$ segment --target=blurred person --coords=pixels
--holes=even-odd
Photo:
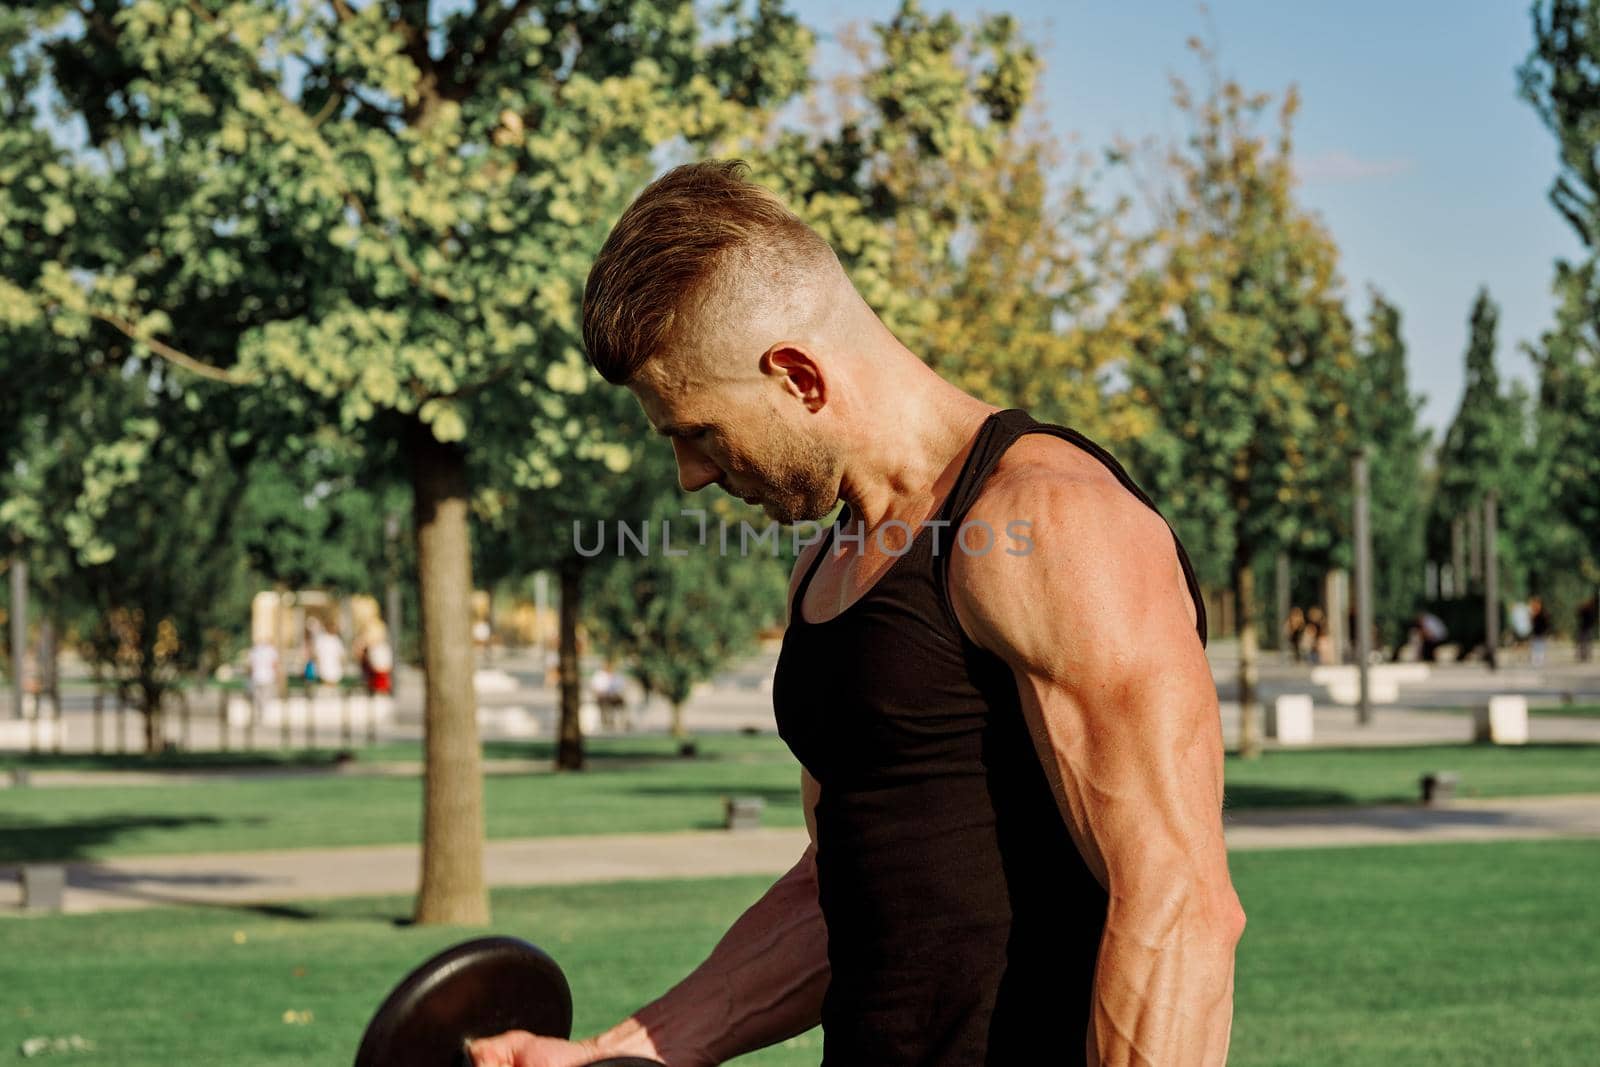
[[[1525,650],[1532,635],[1533,623],[1532,611],[1529,602],[1519,599],[1511,604],[1508,610],[1508,625],[1514,648],[1520,652]]]
[[[1307,625],[1304,611],[1298,606],[1293,606],[1283,624],[1284,646],[1289,653],[1292,662],[1299,663],[1304,659],[1301,643],[1302,636]]]
[[[1530,614],[1530,663],[1534,666],[1541,666],[1545,663],[1549,639],[1553,631],[1552,619],[1540,596],[1535,595],[1529,598],[1528,606]]]
[[[247,661],[250,689],[252,724],[259,724],[262,720],[268,702],[276,698],[279,692],[281,673],[280,653],[276,643],[264,637],[257,637],[247,654]]]
[[[1577,609],[1576,637],[1577,641],[1577,657],[1579,662],[1588,662],[1592,653],[1592,649],[1600,624],[1600,599],[1593,595],[1582,602]]]
[[[490,662],[493,632],[491,624],[488,620],[480,618],[473,623],[471,632],[475,648],[482,662],[486,664]]]
[[[317,639],[323,631],[323,625],[320,620],[314,616],[308,616],[305,622],[301,651],[302,663],[301,676],[308,686],[316,683],[319,678],[316,657],[316,645]]]
[[[1301,631],[1299,645],[1303,660],[1312,665],[1319,665],[1326,662],[1325,654],[1330,643],[1326,639],[1326,629],[1324,613],[1321,607],[1314,605],[1307,610],[1305,624]]]
[[[364,627],[352,651],[357,660],[368,696],[392,693],[392,672],[394,665],[394,656],[386,624],[380,619],[374,618]]]
[[[1448,639],[1449,632],[1443,620],[1433,613],[1422,611],[1414,619],[1412,629],[1418,641],[1421,662],[1435,662],[1438,648]]]
[[[308,681],[327,686],[337,686],[342,682],[345,665],[345,648],[342,639],[335,633],[326,628],[319,618],[313,616],[307,623]]]
[[[611,731],[628,728],[623,675],[615,669],[614,661],[608,660],[593,672],[590,682],[591,693],[601,716],[602,728]]]

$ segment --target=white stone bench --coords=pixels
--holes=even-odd
[[[1516,744],[1526,744],[1528,740],[1528,705],[1525,697],[1518,695],[1498,695],[1490,698],[1487,705],[1477,707],[1474,712],[1474,741],[1503,745]]]
[[[537,714],[522,706],[516,705],[480,707],[477,716],[480,732],[503,738],[517,739],[537,737],[550,733],[550,716]]]
[[[548,736],[555,737],[559,732],[559,709],[530,709],[520,705],[481,705],[476,713],[481,733],[504,739],[519,739]],[[597,734],[601,729],[601,715],[593,699],[585,698],[579,707],[579,726],[585,735]]]
[[[65,748],[65,730],[64,723],[53,718],[39,719],[10,719],[0,720],[0,750],[21,751],[32,749],[51,749],[56,748],[58,739]]]
[[[1266,736],[1284,745],[1309,745],[1313,739],[1313,701],[1309,695],[1299,694],[1279,695],[1267,710],[1266,719]]]
[[[518,690],[519,684],[514,676],[503,670],[496,668],[480,668],[474,672],[474,688],[477,695],[514,693]]]
[[[1369,687],[1369,699],[1374,703],[1394,703],[1398,701],[1400,684],[1417,684],[1427,681],[1430,672],[1426,664],[1399,663],[1370,665],[1368,669]],[[1312,668],[1310,680],[1313,684],[1327,687],[1331,702],[1343,705],[1359,704],[1360,671],[1356,665],[1329,665]]]
[[[281,729],[286,716],[291,729],[303,729],[309,722],[313,729],[320,731],[340,729],[347,720],[355,731],[365,730],[370,722],[385,726],[393,720],[395,711],[393,697],[382,694],[371,696],[364,692],[357,691],[348,693],[318,692],[308,698],[302,694],[292,694],[286,698],[273,698],[263,704],[260,717],[255,724],[257,729]],[[244,728],[250,721],[252,708],[249,696],[233,695],[228,699],[227,714],[230,727]]]

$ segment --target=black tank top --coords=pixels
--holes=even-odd
[[[956,529],[1006,449],[1025,433],[1047,433],[1068,440],[1103,462],[1138,499],[1154,507],[1109,453],[1071,429],[1036,422],[1021,410],[1006,410],[987,419],[938,515],[949,527],[926,525],[861,598],[827,623],[808,624],[800,611],[807,588],[848,514],[847,508],[796,588],[773,687],[778,732],[819,785],[817,873],[832,975],[822,1011],[825,1067],[966,1067],[1017,1062],[1046,1053],[1051,1063],[1081,1063],[1107,898],[1070,838],[1023,718],[1014,677],[1004,662],[966,639],[947,598],[945,575]],[[1190,563],[1180,543],[1178,553],[1205,639],[1205,615]],[[999,529],[995,551],[1018,546]],[[981,531],[966,542],[981,552]]]

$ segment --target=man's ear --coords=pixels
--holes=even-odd
[[[827,401],[827,386],[821,364],[806,347],[791,342],[779,342],[763,353],[760,362],[761,373],[782,378],[785,389],[814,413],[820,409]]]

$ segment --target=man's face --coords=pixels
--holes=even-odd
[[[759,378],[699,385],[687,380],[669,381],[661,374],[643,374],[629,386],[655,429],[672,442],[682,489],[692,492],[713,484],[762,509],[773,519],[784,524],[824,518],[837,502],[842,468],[837,455],[804,421],[785,417],[772,380]]]

